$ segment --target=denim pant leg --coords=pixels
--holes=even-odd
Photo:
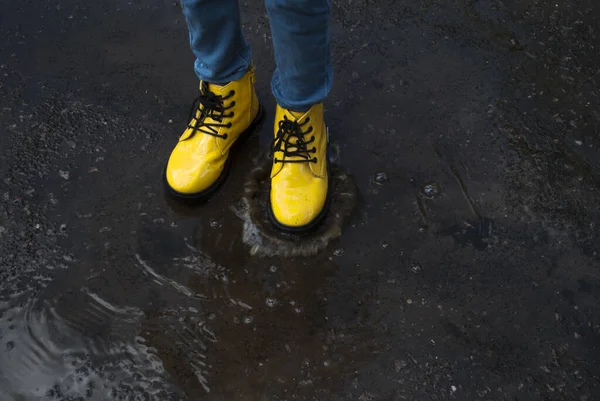
[[[194,68],[199,79],[213,84],[222,85],[234,80],[240,79],[248,70],[251,60],[251,50],[242,33],[238,0],[181,0],[183,11],[189,30],[189,37],[191,49],[196,57]]]
[[[331,0],[265,0],[270,22],[275,54],[276,67],[271,84],[273,93],[280,106],[296,111],[306,111],[314,104],[322,102],[328,95],[332,85],[333,72],[330,45],[330,18]]]

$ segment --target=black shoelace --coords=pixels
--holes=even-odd
[[[315,136],[311,136],[309,140],[305,140],[305,136],[313,131],[311,126],[304,133],[301,128],[311,120],[308,117],[302,124],[288,119],[285,115],[283,120],[278,123],[279,128],[273,143],[272,149],[273,153],[280,151],[283,152],[283,159],[274,158],[273,163],[306,163],[310,162],[315,163],[318,161],[316,157],[312,158],[311,154],[317,151],[316,147],[309,148],[308,146],[315,141]],[[300,157],[300,159],[288,160],[287,157]]]
[[[227,110],[235,106],[235,101],[232,101],[230,105],[225,107],[223,102],[236,94],[232,89],[226,96],[217,95],[208,89],[208,84],[203,82],[200,90],[200,94],[193,102],[190,112],[188,127],[192,129],[192,133],[187,139],[193,137],[196,132],[199,132],[227,140],[227,133],[223,134],[219,134],[219,129],[223,127],[230,128],[232,123],[223,124],[223,118],[230,118],[234,116],[234,112],[226,113]],[[206,121],[208,118],[218,122],[218,123]]]

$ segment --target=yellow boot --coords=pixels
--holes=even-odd
[[[291,233],[303,233],[312,229],[324,218],[327,212],[329,193],[327,159],[327,129],[324,122],[324,113],[323,104],[316,104],[308,111],[304,113],[293,112],[277,106],[275,121],[275,135],[273,147],[273,164],[271,174],[270,207],[271,217],[275,226],[284,231]]]
[[[260,124],[264,116],[264,112],[258,100],[254,86],[254,71],[252,67],[241,79],[222,86],[200,82],[200,95],[194,103],[188,125],[171,154],[166,167],[164,177],[168,193],[181,200],[202,200],[212,195],[225,180],[230,166],[230,150],[233,145],[243,142]]]

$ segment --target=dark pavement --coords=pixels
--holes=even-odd
[[[360,401],[441,400],[595,401],[600,399],[600,55],[600,3],[594,0],[426,0],[334,0],[335,86],[327,105],[327,118],[345,170],[355,178],[359,192],[358,209],[340,238],[314,257],[257,257],[242,240],[242,221],[234,212],[254,156],[269,143],[271,121],[245,149],[224,189],[206,206],[181,213],[164,202],[160,178],[164,163],[184,125],[197,88],[184,22],[178,2],[0,0],[0,400],[356,400]],[[268,85],[273,66],[268,20],[260,0],[243,3],[246,33],[254,48],[259,94],[272,115],[274,104]]]

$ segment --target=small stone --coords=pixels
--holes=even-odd
[[[579,140],[576,140],[575,142],[578,146],[582,146],[583,142]]]
[[[382,246],[384,249],[388,247],[390,245],[386,242],[385,241],[382,245]]]
[[[425,184],[421,187],[421,192],[423,196],[429,199],[431,199],[435,198],[439,196],[441,192],[439,184],[438,184],[434,182],[430,182]]]
[[[335,256],[341,256],[343,253],[343,249],[337,249],[333,252]]]
[[[574,333],[574,338],[576,339],[580,339],[581,337],[581,335],[577,332]]]
[[[421,266],[418,264],[413,264],[410,269],[414,273],[419,273],[421,270]]]
[[[248,316],[243,319],[243,320],[245,324],[249,324],[253,322],[253,318],[252,316]]]
[[[457,387],[453,385],[451,387],[451,392],[453,393],[457,391]]]
[[[375,399],[373,395],[371,394],[372,393],[366,392],[359,396],[358,401],[372,401]]]
[[[70,173],[67,171],[60,170],[59,173],[59,174],[63,179],[68,180],[69,180],[70,176]]]
[[[6,352],[7,351],[11,351],[14,347],[14,342],[10,341],[8,341],[5,345]]]
[[[269,270],[271,271],[269,272],[275,273],[277,271],[277,267],[273,265],[271,266],[270,266]]]
[[[267,298],[265,301],[266,305],[270,307],[273,307],[277,305],[277,300],[273,298]]]
[[[396,360],[394,363],[394,367],[397,372],[401,371],[403,369],[408,366],[407,362],[403,360]]]
[[[411,304],[414,302],[410,299],[408,299],[406,300],[407,304]]]
[[[377,185],[382,185],[386,184],[389,180],[388,175],[384,172],[379,172],[374,175],[373,180]]]

